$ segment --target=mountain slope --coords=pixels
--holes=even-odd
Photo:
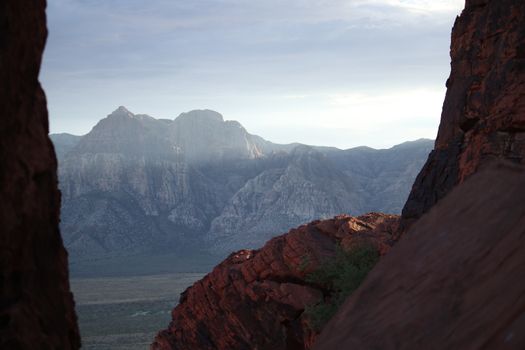
[[[135,115],[124,107],[120,107],[80,138],[67,138],[62,135],[51,135],[63,153],[59,164],[60,186],[63,196],[61,225],[64,239],[74,261],[121,255],[171,253],[209,250],[222,256],[240,248],[256,248],[272,237],[304,222],[345,213],[358,214],[379,209],[398,213],[409,190],[409,186],[432,146],[432,140],[423,140],[384,150],[360,148],[345,151],[326,147],[312,147],[298,144],[277,145],[250,134],[237,122],[224,120],[219,113],[208,110],[199,110],[183,113],[174,120],[158,120],[146,115]]]
[[[79,136],[66,133],[62,133],[58,134],[49,134],[50,138],[54,146],[56,155],[59,161],[77,145],[80,140],[81,140],[82,136]]]
[[[360,189],[360,196],[364,205],[363,212],[376,211],[390,213],[400,213],[412,186],[414,177],[420,170],[430,151],[433,147],[433,142],[427,139],[406,142],[388,149],[378,150],[366,147],[360,147],[342,151],[329,151],[325,152],[328,158],[338,165],[338,168],[354,181],[355,185]]]
[[[236,250],[246,247],[258,247],[284,228],[296,226],[313,218],[326,218],[339,213],[349,212],[354,213],[361,212],[361,200],[357,194],[351,179],[336,168],[335,164],[313,148],[306,146],[298,146],[289,154],[281,156],[282,166],[266,170],[250,180],[233,196],[220,215],[212,221],[209,237],[214,248],[221,250]]]

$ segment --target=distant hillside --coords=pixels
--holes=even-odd
[[[302,223],[343,213],[357,215],[371,211],[399,213],[417,173],[433,147],[433,140],[421,140],[405,143],[386,150],[379,150],[363,147],[346,150],[297,144],[279,145],[250,134],[237,121],[225,121],[219,113],[208,110],[197,110],[182,114],[174,120],[156,119],[146,115],[135,115],[122,106],[105,118],[83,137],[64,134],[51,135],[59,160],[60,187],[62,192],[62,234],[73,261],[113,256],[206,250],[222,255],[239,248],[258,247],[269,238]]]
[[[81,140],[82,136],[78,136],[66,133],[61,133],[57,134],[51,134],[50,137],[54,145],[55,151],[58,159],[62,159],[69,151],[77,145],[80,140]]]

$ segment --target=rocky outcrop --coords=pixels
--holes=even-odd
[[[78,349],[80,345],[73,300],[68,281],[67,256],[62,244],[58,227],[60,204],[60,195],[57,187],[56,160],[52,145],[48,137],[48,122],[45,96],[38,81],[38,75],[47,33],[44,0],[7,0],[0,3],[0,116],[0,197],[2,201],[0,208],[0,349]]]
[[[323,287],[308,280],[306,276],[335,255],[338,245],[348,250],[358,244],[367,243],[373,245],[381,254],[385,254],[391,247],[398,224],[398,216],[379,214],[368,214],[360,217],[339,216],[329,220],[315,221],[292,230],[287,234],[271,239],[261,250],[242,250],[232,254],[203,279],[197,282],[182,294],[179,304],[172,312],[172,320],[168,329],[159,333],[154,342],[152,349],[285,349],[307,349],[311,347],[316,337],[304,312],[306,306],[315,304],[327,295]]]
[[[465,9],[455,24],[452,37],[452,73],[447,83],[448,87],[436,147],[417,179],[403,212],[402,226],[404,231],[410,228],[387,256],[380,261],[361,286],[345,303],[338,313],[325,328],[314,348],[318,350],[341,348],[376,349],[525,349],[525,281],[522,277],[525,267],[525,166],[525,32],[523,24],[525,2],[506,0],[467,0]]]
[[[159,119],[132,113],[124,107],[120,107],[102,120],[85,136],[73,138],[68,135],[52,135],[60,155],[60,187],[63,193],[61,226],[64,240],[74,262],[82,264],[88,260],[123,255],[193,252],[204,248],[222,257],[238,249],[261,247],[268,239],[303,223],[344,213],[355,215],[380,210],[398,213],[408,194],[411,184],[432,146],[432,140],[422,140],[379,151],[363,147],[347,150],[299,145],[277,145],[249,133],[237,122],[224,120],[219,113],[208,110],[199,110],[181,114],[175,120]]]
[[[481,0],[467,0],[465,9],[454,25],[451,48],[452,68],[447,84],[448,88],[443,108],[443,113],[435,148],[417,179],[402,214],[406,225],[418,218],[449,192],[452,188],[466,179],[485,163],[494,159],[505,159],[521,164],[525,163],[525,35],[523,23],[525,16],[525,5],[524,1],[506,0],[497,1]]]
[[[326,326],[314,348],[318,350],[353,349],[525,349],[525,281],[522,277],[525,270],[525,207],[522,202],[525,197],[525,167],[499,162],[479,171],[453,190],[413,226],[387,255],[381,259],[358,290],[348,299],[339,312]]]

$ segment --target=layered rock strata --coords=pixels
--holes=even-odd
[[[182,294],[179,305],[172,311],[172,321],[168,328],[157,335],[151,349],[307,349],[311,347],[317,335],[310,327],[308,318],[304,313],[305,307],[316,303],[323,299],[323,287],[307,281],[307,276],[324,262],[334,257],[338,246],[348,249],[364,242],[371,244],[382,254],[386,253],[392,245],[398,226],[399,216],[379,214],[368,214],[360,217],[339,216],[329,220],[317,221],[299,227],[271,240],[261,250],[242,250],[232,254],[203,279],[197,282]]]
[[[196,254],[204,249],[223,258],[233,251],[260,247],[271,238],[294,227],[319,218],[329,218],[342,213],[357,215],[369,212],[383,211],[395,214],[400,212],[416,176],[433,146],[432,140],[418,140],[382,150],[360,147],[348,150],[295,144],[283,145],[275,144],[247,132],[238,122],[225,120],[219,113],[208,110],[197,110],[182,114],[173,120],[159,119],[133,113],[121,107],[99,122],[88,134],[80,137],[64,134],[51,135],[59,157],[60,187],[63,193],[61,224],[64,241],[71,257],[72,269],[95,260],[123,256],[175,254]]]

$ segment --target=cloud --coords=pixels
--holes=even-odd
[[[384,116],[378,106],[387,106],[391,109],[417,118],[416,108],[407,103],[396,104],[395,100],[404,100],[399,91],[415,97],[419,88],[441,91],[449,69],[448,51],[451,25],[462,4],[461,0],[269,0],[262,1],[230,0],[48,0],[49,37],[41,77],[49,99],[52,130],[84,133],[99,119],[121,104],[128,104],[138,110],[161,117],[174,116],[187,109],[211,107],[266,132],[264,126],[284,120],[289,126],[306,121],[318,130],[338,125],[345,130],[354,127],[366,130],[365,125],[351,119],[356,115],[385,123]],[[423,119],[439,114],[440,108],[428,103],[421,113]],[[429,93],[418,100],[436,97]]]

